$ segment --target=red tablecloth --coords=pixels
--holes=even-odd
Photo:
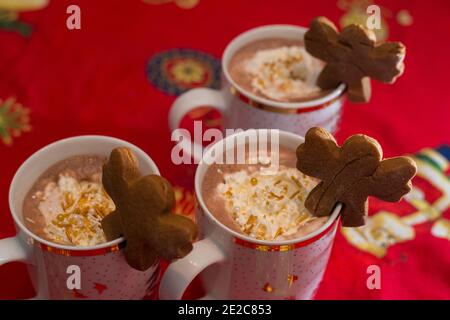
[[[66,1],[53,0],[45,10],[20,14],[20,20],[33,26],[30,37],[0,30],[0,100],[13,96],[30,111],[32,131],[16,138],[8,146],[0,141],[0,239],[16,234],[9,213],[7,196],[10,182],[19,165],[32,153],[49,143],[65,137],[84,134],[112,135],[135,143],[149,153],[165,176],[176,186],[189,205],[195,166],[174,166],[170,160],[171,142],[166,116],[175,95],[186,87],[186,83],[175,84],[168,74],[161,74],[167,78],[157,82],[146,66],[163,51],[170,55],[172,49],[205,60],[207,85],[217,86],[217,63],[227,43],[241,32],[258,25],[284,23],[306,26],[315,15],[326,15],[337,23],[341,17],[350,19],[359,13],[356,1],[283,1],[201,0],[196,7],[186,10],[171,4],[153,6],[138,0],[98,0],[70,1],[81,8],[82,30],[69,31],[66,27]],[[393,86],[374,83],[371,103],[364,105],[346,104],[338,136],[339,142],[350,134],[362,132],[379,139],[387,156],[416,152],[425,147],[433,147],[449,142],[450,97],[448,86],[450,48],[446,35],[450,18],[450,2],[445,0],[421,1],[381,1],[384,23],[389,29],[389,39],[403,41],[407,47],[406,72]],[[354,247],[339,231],[325,277],[317,295],[319,299],[332,299],[450,298],[450,245],[449,240],[433,236],[430,232],[432,221],[415,227],[415,239],[391,246],[385,256],[378,258]],[[0,298],[24,298],[32,296],[33,292],[23,265],[14,263],[0,267]],[[382,270],[382,290],[367,290],[367,266],[378,264]],[[371,208],[371,213],[382,209],[402,214],[391,207],[377,204]],[[192,296],[198,291],[193,287]]]

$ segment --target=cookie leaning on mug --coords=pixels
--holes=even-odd
[[[404,71],[403,61],[407,50],[401,42],[388,42],[378,45],[374,31],[357,24],[352,24],[346,27],[339,33],[335,25],[325,17],[318,17],[311,22],[310,28],[305,35],[305,49],[313,56],[322,60],[327,63],[318,78],[317,85],[323,89],[334,89],[342,82],[347,85],[347,97],[353,102],[369,102],[371,94],[370,78],[386,83],[393,83]]]
[[[142,271],[147,269],[156,263],[159,257],[169,260],[181,258],[188,254],[192,249],[192,243],[197,235],[197,227],[192,220],[186,217],[170,213],[175,203],[174,191],[167,180],[157,175],[140,176],[137,159],[131,150],[127,148],[117,148],[112,151],[108,162],[104,165],[102,181],[105,189],[116,205],[116,210],[102,220],[102,226],[108,242],[122,235],[126,238],[127,242],[125,253],[126,260],[131,267]]]
[[[374,196],[382,200],[392,202],[398,201],[411,190],[411,179],[415,176],[417,169],[415,162],[410,157],[399,157],[382,160],[382,148],[375,139],[361,134],[354,135],[348,138],[341,147],[338,146],[333,136],[324,129],[316,127],[310,129],[305,136],[305,142],[297,148],[297,168],[305,174],[322,180],[309,194],[304,204],[315,216],[323,216],[330,215],[337,202],[345,204],[342,213],[342,224],[346,227],[355,227],[364,225],[368,209],[368,196]]]

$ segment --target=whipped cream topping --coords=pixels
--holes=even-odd
[[[251,84],[254,90],[273,100],[286,101],[292,101],[300,99],[316,94],[320,92],[320,88],[315,85],[319,73],[321,69],[320,62],[308,54],[303,46],[291,46],[289,47],[280,47],[272,49],[260,50],[250,59],[246,62],[245,69],[252,77]]]
[[[45,219],[45,227],[44,231],[49,239],[58,243],[79,246],[90,246],[99,244],[106,241],[104,233],[101,225],[101,220],[107,215],[115,209],[115,205],[104,190],[102,184],[96,182],[84,181],[79,181],[73,177],[67,174],[61,174],[57,182],[50,182],[45,188],[43,192],[39,192],[34,196],[40,198],[39,209]]]
[[[245,234],[260,240],[275,240],[296,234],[300,227],[315,219],[304,206],[304,200],[312,188],[316,185],[316,181],[293,168],[281,167],[277,173],[269,175],[257,171],[250,173],[244,170],[225,175],[224,182],[218,185],[217,190],[226,202],[226,206],[235,222]]]

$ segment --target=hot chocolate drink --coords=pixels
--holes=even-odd
[[[236,52],[229,62],[228,69],[232,79],[243,89],[265,98],[276,101],[287,102],[298,102],[317,98],[327,93],[316,86],[316,81],[319,74],[323,67],[323,63],[307,53],[301,40],[296,40],[280,38],[269,38],[249,43]]]
[[[94,155],[81,155],[69,158],[55,164],[40,176],[26,196],[23,205],[24,220],[26,227],[36,235],[49,241],[65,245],[84,246],[96,245],[106,241],[101,224],[101,220],[115,209],[114,203],[104,191],[101,180],[102,166],[106,162],[106,158]]]
[[[268,174],[263,169],[267,166],[260,164],[212,164],[208,169],[202,184],[202,196],[209,211],[222,223],[235,231],[260,240],[278,241],[298,238],[308,234],[318,229],[327,221],[327,217],[318,218],[311,215],[304,205],[304,200],[312,188],[317,184],[316,180],[303,174],[296,169],[296,157],[295,150],[279,147],[279,166],[277,170]]]

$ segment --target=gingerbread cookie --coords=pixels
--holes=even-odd
[[[411,190],[411,181],[417,170],[415,162],[410,157],[399,157],[382,160],[382,149],[375,139],[360,134],[349,137],[340,148],[333,136],[324,129],[315,127],[308,130],[304,143],[297,148],[297,168],[304,174],[318,178],[322,181],[311,191],[305,202],[305,206],[316,216],[323,216],[330,215],[338,201],[344,205],[342,213],[342,225],[348,227],[364,226],[368,208],[368,196],[374,196],[385,201],[393,202],[398,201]]]
[[[189,218],[171,213],[175,200],[174,191],[167,180],[157,175],[141,176],[138,167],[138,162],[132,151],[127,148],[118,148],[113,150],[108,161],[103,167],[103,186],[116,205],[116,210],[102,220],[102,226],[108,242],[122,235],[126,238],[125,258],[131,267],[142,271],[147,269],[156,263],[159,257],[169,260],[181,258],[188,254],[192,249],[192,243],[197,235],[197,227]]]
[[[312,55],[326,62],[326,65],[318,77],[317,85],[325,90],[336,88],[341,83],[345,83],[347,87],[347,94],[349,99],[354,102],[366,102],[370,101],[371,91],[370,78],[387,83],[392,83],[405,71],[403,62],[406,50],[404,45],[399,42],[389,42],[377,45],[374,32],[356,24],[352,24],[344,28],[340,34],[334,24],[325,17],[318,17],[311,22],[310,28],[306,33],[304,38],[306,50]]]

